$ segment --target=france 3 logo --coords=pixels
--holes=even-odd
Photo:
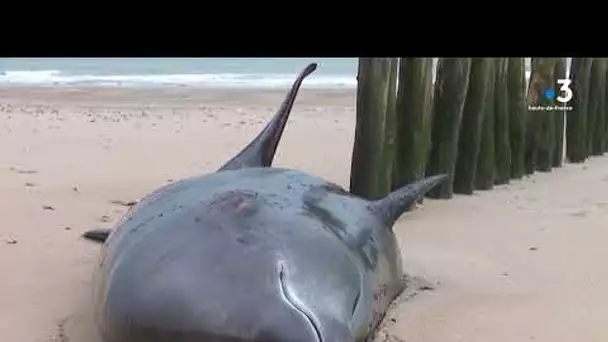
[[[566,104],[571,101],[574,95],[572,90],[570,87],[571,83],[571,79],[557,79],[556,82],[559,86],[559,94],[552,88],[545,89],[544,94],[545,98],[550,101],[556,100],[562,105],[528,105],[528,110],[531,111],[557,112],[572,111],[573,107]]]
[[[556,93],[554,89],[548,87],[545,91],[545,96],[548,100],[552,100],[556,99],[559,103],[568,103],[573,97],[573,92],[570,87],[571,83],[571,79],[558,79],[556,84],[560,85],[559,91],[562,93],[556,97]]]

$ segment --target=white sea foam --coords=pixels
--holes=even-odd
[[[58,76],[61,72],[58,70],[47,70],[33,71],[23,70],[21,71],[7,71],[0,73],[0,82],[5,82],[7,81],[15,83],[24,83],[28,84],[43,82]]]
[[[290,87],[297,75],[293,74],[264,73],[252,74],[225,73],[187,74],[153,74],[141,75],[127,74],[105,75],[84,75],[64,73],[59,70],[9,70],[0,73],[0,86],[5,85],[76,86],[136,87],[181,86],[202,87],[239,88],[281,88]],[[344,75],[313,74],[303,83],[302,88],[355,88],[357,84],[356,75]],[[529,79],[531,72],[525,70],[526,84]],[[433,81],[435,77],[435,70],[433,70]]]
[[[58,70],[44,70],[36,71],[14,70],[0,73],[0,85],[54,85],[77,86],[122,86],[126,87],[139,86],[186,86],[209,87],[272,88],[291,86],[297,75],[287,74],[183,74],[113,75],[75,75],[65,74]],[[356,76],[341,75],[311,75],[303,84],[302,88],[351,88],[357,85]]]

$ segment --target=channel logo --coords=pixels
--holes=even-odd
[[[573,95],[572,89],[570,88],[571,80],[569,79],[558,79],[556,84],[560,85],[559,91],[562,92],[562,95],[556,97],[556,93],[554,89],[548,87],[545,91],[545,95],[546,99],[551,100],[555,99],[561,103],[568,103],[572,99]]]
[[[556,105],[542,106],[539,105],[535,106],[529,106],[527,110],[534,111],[556,111],[560,112],[567,111],[571,111],[573,108],[570,106],[565,105],[572,100],[573,96],[573,92],[570,87],[571,83],[571,79],[557,79],[557,85],[559,85],[559,95],[554,88],[549,88],[545,89],[544,94],[545,98],[550,101],[556,100],[564,106],[554,106]]]

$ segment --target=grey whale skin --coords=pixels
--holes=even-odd
[[[337,185],[296,170],[270,167],[301,82],[317,68],[314,63],[307,66],[299,75],[278,111],[260,134],[236,156],[215,172],[169,184],[146,196],[128,211],[113,230],[89,230],[83,237],[103,243],[99,266],[94,273],[94,299],[96,323],[104,342],[354,342],[369,341],[391,303],[404,289],[401,255],[392,227],[396,219],[428,191],[445,180],[445,175],[432,176],[401,188],[378,200],[370,201],[351,194]]]

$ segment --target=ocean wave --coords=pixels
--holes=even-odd
[[[90,86],[188,86],[211,87],[252,87],[273,88],[290,86],[298,75],[289,74],[160,74],[138,75],[72,75],[63,73],[58,70],[41,70],[37,71],[21,70],[10,70],[0,73],[0,85],[43,85]],[[302,88],[334,88],[355,87],[357,83],[355,76],[341,75],[311,75],[303,84]]]
[[[0,73],[0,85],[29,85],[78,86],[134,87],[177,86],[208,87],[243,88],[283,88],[291,86],[297,75],[293,74],[238,74],[232,73],[210,74],[159,74],[137,75],[74,75],[63,73],[59,70],[40,70],[36,71],[24,70],[8,70]],[[353,88],[357,86],[356,75],[313,75],[307,78],[302,87],[307,88]],[[525,71],[526,84],[531,75],[531,71]]]

